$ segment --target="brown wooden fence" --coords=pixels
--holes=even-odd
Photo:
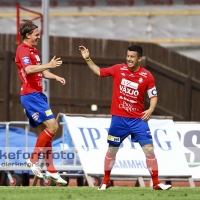
[[[98,109],[95,114],[109,114],[112,92],[112,78],[100,78],[94,75],[88,68],[85,62],[82,58],[78,49],[78,45],[85,45],[90,51],[91,56],[94,62],[101,67],[106,67],[118,63],[125,62],[126,50],[129,45],[134,42],[96,39],[56,37],[50,36],[50,58],[54,55],[61,56],[64,65],[51,71],[63,77],[68,81],[64,87],[55,81],[50,81],[50,104],[55,116],[60,112],[65,113],[77,113],[88,114],[93,113],[90,108],[91,104],[98,104]],[[199,79],[200,71],[200,63],[158,45],[149,43],[138,43],[143,47],[145,58],[143,63],[146,68],[151,71],[155,78],[159,96],[158,104],[154,114],[157,115],[168,115],[173,116],[176,121],[200,121],[200,108],[199,104],[200,98],[200,83]],[[26,118],[19,100],[19,93],[21,84],[17,74],[17,68],[14,61],[16,47],[15,40],[15,35],[0,35],[0,121],[25,120]],[[41,44],[37,47],[41,53]],[[148,106],[148,98],[145,105]]]

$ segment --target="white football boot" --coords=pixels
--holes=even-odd
[[[154,190],[168,190],[172,188],[172,185],[166,185],[162,183],[160,183],[154,186],[153,187]]]
[[[48,171],[46,171],[45,178],[46,179],[51,180],[58,184],[64,185],[68,184],[66,183],[68,182],[63,179],[61,177],[59,173],[51,173]]]
[[[41,172],[41,168],[37,162],[35,164],[30,161],[30,159],[27,159],[26,164],[26,166],[30,168],[31,169],[33,174],[38,177],[41,178],[43,178],[43,174]]]

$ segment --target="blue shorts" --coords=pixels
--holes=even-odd
[[[124,139],[130,135],[131,135],[131,141],[133,142],[137,142],[142,146],[149,144],[153,144],[151,133],[147,122],[144,121],[140,118],[131,118],[116,116],[112,116],[112,118],[108,134],[107,142],[112,145],[114,146],[118,146],[122,143]]]
[[[36,92],[25,95],[22,95],[20,98],[22,104],[25,110],[26,114],[27,118],[28,116],[30,126],[34,128],[38,126],[43,122],[52,118],[55,118],[47,102],[47,98],[45,94],[39,92]]]

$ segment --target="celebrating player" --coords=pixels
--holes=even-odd
[[[147,122],[150,118],[154,110],[157,103],[157,92],[153,75],[147,70],[140,66],[140,62],[142,59],[142,55],[143,51],[141,47],[137,45],[133,45],[128,48],[126,58],[126,64],[117,64],[107,68],[100,68],[94,63],[90,57],[89,50],[83,46],[79,46],[82,56],[91,70],[97,75],[102,77],[113,76],[113,91],[111,109],[112,120],[109,128],[107,141],[109,144],[104,163],[104,177],[102,182],[98,189],[101,190],[105,190],[111,185],[110,178],[111,171],[114,165],[115,159],[120,145],[127,136],[131,135],[132,142],[138,142],[144,151],[146,158],[146,163],[153,181],[153,190],[169,190],[172,186],[161,183],[158,178],[158,167],[157,160],[155,155],[151,133]],[[144,108],[144,101],[146,91],[150,99],[150,106],[146,111]]]
[[[40,132],[33,152],[31,156],[27,161],[27,165],[38,178],[43,178],[43,174],[41,173],[41,169],[38,163],[38,159],[41,152],[43,153],[46,162],[47,170],[45,175],[47,179],[51,179],[57,183],[62,184],[67,184],[67,182],[61,178],[59,174],[56,170],[53,164],[52,153],[52,138],[58,129],[58,124],[48,104],[46,95],[42,93],[42,78],[53,79],[59,82],[63,85],[66,83],[65,79],[54,74],[48,71],[48,69],[52,69],[58,67],[62,64],[62,60],[54,56],[48,64],[42,64],[39,56],[36,47],[40,38],[40,33],[37,26],[30,20],[22,20],[19,30],[23,41],[18,47],[16,53],[15,62],[18,67],[18,74],[22,82],[20,97],[21,102],[25,110],[25,112],[29,120],[29,124],[34,128],[37,127]]]

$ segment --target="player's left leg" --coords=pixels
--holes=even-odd
[[[52,150],[52,141],[48,141],[42,151],[45,161],[47,169],[45,176],[45,178],[54,181],[56,183],[64,185],[68,184],[66,183],[68,182],[61,178],[60,174],[58,173],[57,172],[53,163]],[[47,121],[45,121],[45,122],[38,126],[39,131],[42,132],[49,127],[47,123]],[[56,128],[56,125],[55,126]]]
[[[157,160],[154,153],[153,146],[152,144],[147,144],[143,146],[142,147],[144,154],[145,152],[146,160],[146,164],[152,178],[153,184],[154,185],[156,185],[160,183],[160,181],[158,179],[158,167]]]
[[[138,118],[131,120],[131,128],[132,126],[131,132],[135,134],[131,134],[132,142],[138,142],[142,148],[144,153],[145,153],[146,159],[146,164],[152,178],[153,184],[153,189],[158,190],[166,190],[171,188],[171,185],[165,185],[161,183],[160,182],[158,178],[158,165],[156,157],[154,151],[153,142],[151,132],[147,122],[139,118]]]
[[[143,146],[142,147],[142,148],[145,154],[146,158],[146,164],[152,178],[153,184],[153,189],[156,190],[168,190],[173,186],[169,185],[166,185],[160,182],[158,178],[158,165],[156,157],[154,153],[154,148],[152,144],[147,144]]]

